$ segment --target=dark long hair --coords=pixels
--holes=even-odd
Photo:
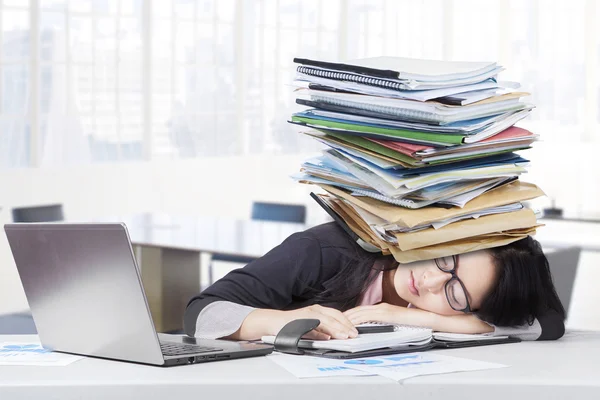
[[[377,277],[379,271],[396,268],[397,264],[391,256],[383,256],[378,253],[364,255],[365,251],[361,249],[337,249],[342,255],[339,259],[344,260],[337,273],[323,284],[325,290],[315,294],[315,299],[316,303],[331,306],[344,311],[355,306],[361,296],[369,286]]]
[[[557,295],[552,279],[548,261],[542,250],[540,243],[529,236],[525,238],[504,246],[489,249],[498,273],[496,283],[492,290],[486,297],[481,306],[475,313],[480,318],[485,321],[498,326],[517,326],[527,323],[531,324],[535,318],[550,313],[557,313],[564,321],[565,315],[565,310]]]
[[[505,246],[488,249],[492,256],[498,272],[496,283],[480,307],[475,313],[482,320],[498,326],[515,326],[532,323],[534,319],[549,313],[557,313],[564,321],[565,311],[559,299],[553,284],[548,261],[537,241],[529,236]],[[365,256],[363,250],[352,251],[348,249],[342,249],[345,261],[335,276],[324,283],[325,290],[316,294],[315,302],[325,304],[344,310],[354,307],[363,293],[377,277],[376,272],[395,268],[399,265],[394,262],[392,257],[379,254],[370,254]]]

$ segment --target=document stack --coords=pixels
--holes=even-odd
[[[535,185],[519,181],[528,161],[514,152],[530,148],[538,136],[514,125],[530,113],[534,106],[522,100],[530,94],[516,91],[518,84],[498,82],[497,75],[503,68],[495,63],[479,62],[452,62],[389,57],[378,57],[343,63],[335,63],[297,58],[296,103],[309,108],[292,115],[289,122],[302,127],[301,132],[328,146],[321,156],[304,161],[300,173],[293,176],[298,182],[318,185],[327,192],[318,196],[319,203],[356,234],[371,249],[393,255],[400,262],[411,262],[504,245],[535,233],[538,226],[536,213],[522,202],[544,195]]]

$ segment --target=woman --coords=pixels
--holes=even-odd
[[[530,237],[505,246],[438,259],[398,265],[392,257],[367,252],[360,247],[335,223],[327,223],[292,235],[270,252],[240,269],[234,270],[192,299],[185,312],[185,330],[188,335],[204,338],[223,338],[241,340],[255,340],[264,335],[275,335],[287,322],[301,318],[317,318],[322,322],[310,335],[317,339],[343,339],[357,336],[355,325],[370,321],[429,327],[438,331],[462,333],[478,333],[513,334],[525,339],[558,339],[564,332],[564,311],[553,285],[547,260],[538,243]]]

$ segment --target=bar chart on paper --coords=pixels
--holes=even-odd
[[[266,357],[299,378],[308,378],[332,376],[362,376],[377,375],[396,380],[401,380],[416,376],[466,371],[482,370],[506,367],[506,365],[455,357],[446,356],[429,353],[412,353],[379,357],[373,357],[345,360],[305,356],[290,355],[275,353]]]
[[[40,343],[30,343],[6,342],[0,344],[0,365],[20,365],[43,366],[65,366],[70,364],[83,358],[83,357],[59,353],[43,348]]]
[[[398,355],[391,356],[357,359],[342,361],[346,366],[374,375],[378,375],[390,378],[396,380],[401,380],[417,376],[465,371],[471,371],[507,367],[505,365],[434,354],[414,353]]]

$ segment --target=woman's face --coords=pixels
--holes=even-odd
[[[394,286],[399,296],[417,308],[443,315],[462,314],[450,306],[445,291],[445,284],[451,279],[452,275],[439,269],[434,260],[427,260],[406,264],[400,264],[394,276]],[[493,264],[491,254],[484,250],[462,254],[458,258],[458,264],[455,272],[466,290],[466,294],[471,310],[477,310],[494,285],[496,278],[496,269]]]

